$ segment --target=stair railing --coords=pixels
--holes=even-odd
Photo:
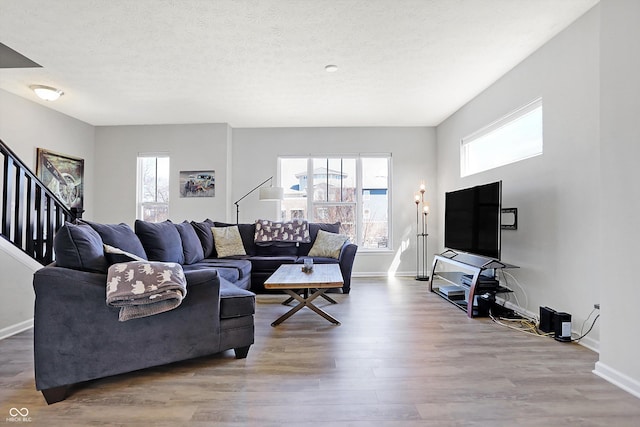
[[[76,208],[68,209],[60,199],[46,187],[26,165],[0,139],[0,159],[3,165],[2,179],[0,183],[2,191],[2,197],[0,204],[2,215],[2,222],[0,228],[0,235],[5,239],[40,263],[46,265],[54,261],[53,238],[55,234],[65,221],[73,222],[81,217],[83,210]]]

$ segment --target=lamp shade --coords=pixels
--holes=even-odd
[[[259,199],[264,201],[265,200],[283,200],[283,187],[261,187],[259,194]]]

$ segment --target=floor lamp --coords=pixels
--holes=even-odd
[[[261,187],[268,182],[272,185],[273,176],[267,179],[259,184],[235,202],[234,203],[236,207],[236,223],[239,224],[239,202],[254,192],[255,190],[260,189],[259,196],[259,200],[264,201],[274,201],[283,199],[283,187],[275,187],[271,185],[268,187]]]
[[[416,206],[416,234],[417,238],[416,243],[416,275],[415,279],[421,281],[426,281],[430,279],[427,273],[427,239],[428,235],[427,230],[427,217],[429,213],[429,207],[424,200],[424,194],[426,190],[425,184],[421,183],[419,192],[421,194],[416,194],[414,199]]]

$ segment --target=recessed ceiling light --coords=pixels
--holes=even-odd
[[[325,68],[326,71],[332,73],[337,71],[338,70],[338,66],[336,65],[326,65]]]
[[[35,92],[37,96],[44,100],[49,101],[54,101],[56,100],[65,93],[63,91],[53,87],[41,85],[31,85],[30,88]]]

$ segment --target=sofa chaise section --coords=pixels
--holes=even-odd
[[[64,399],[69,387],[76,383],[235,349],[236,358],[245,358],[254,339],[255,294],[245,289],[250,285],[250,262],[240,260],[202,260],[202,249],[194,256],[191,248],[201,243],[189,223],[175,224],[168,222],[136,224],[144,236],[144,244],[127,224],[67,223],[56,233],[54,240],[56,262],[37,271],[33,279],[35,295],[34,330],[34,350],[36,387],[50,404]],[[120,309],[106,304],[108,271],[122,267],[124,272],[135,264],[139,268],[167,267],[167,263],[186,263],[178,267],[186,286],[186,293],[178,306],[167,311],[123,321],[119,320]],[[178,233],[179,226],[185,229]]]
[[[122,322],[118,321],[118,309],[105,305],[105,287],[106,275],[51,266],[36,271],[33,284],[36,295],[34,322],[34,351],[36,388],[42,392],[48,403],[54,403],[65,398],[68,387],[76,383],[212,354],[234,348],[238,358],[246,357],[249,347],[254,341],[254,297],[252,293],[237,288],[225,281],[225,290],[221,293],[221,281],[215,269],[190,271],[185,272],[187,283],[187,294],[180,306],[173,310],[147,317]],[[239,296],[244,302],[233,304],[233,296]],[[230,303],[228,308],[224,303],[225,299]]]

